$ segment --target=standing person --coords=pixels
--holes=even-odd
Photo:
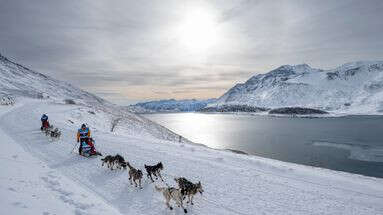
[[[83,123],[80,129],[78,129],[77,136],[77,142],[81,143],[79,145],[79,153],[81,156],[82,148],[82,144],[83,142],[88,143],[88,139],[90,138],[90,129],[84,124]]]
[[[48,128],[49,126],[48,116],[45,114],[43,114],[41,118],[42,125],[41,126],[41,130]]]

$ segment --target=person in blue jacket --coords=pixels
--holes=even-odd
[[[90,129],[84,124],[83,123],[80,129],[78,129],[77,136],[77,142],[81,143],[79,144],[79,153],[81,156],[82,148],[82,144],[83,142],[88,143],[88,141],[90,137]]]
[[[41,126],[41,130],[48,128],[49,128],[50,124],[49,126],[48,116],[45,114],[43,114],[41,118],[42,125]]]

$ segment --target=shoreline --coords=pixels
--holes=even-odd
[[[231,115],[238,115],[259,116],[268,116],[272,117],[291,118],[332,118],[353,117],[383,117],[383,114],[365,114],[367,113],[359,114],[352,114],[338,113],[320,114],[312,114],[302,115],[280,114],[270,114],[266,112],[203,112],[192,111],[188,112],[157,112],[139,113],[134,113],[136,114],[141,115],[145,115],[166,114],[184,114],[188,113],[199,114],[209,114],[216,115],[214,114]]]

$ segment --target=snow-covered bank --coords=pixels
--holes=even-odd
[[[136,167],[143,169],[143,164],[153,164],[161,160],[165,167],[163,174],[167,184],[176,185],[172,177],[183,176],[193,181],[201,181],[205,191],[204,195],[195,197],[195,205],[187,207],[190,214],[382,214],[383,210],[381,203],[383,199],[383,179],[362,176],[282,162],[253,156],[246,156],[189,144],[168,141],[133,133],[127,135],[122,133],[118,134],[110,131],[108,126],[103,126],[102,121],[106,121],[102,113],[90,114],[87,109],[81,106],[56,104],[37,100],[20,100],[15,107],[0,107],[9,111],[0,117],[0,131],[12,141],[2,141],[3,153],[13,159],[37,161],[36,165],[46,165],[47,172],[53,171],[53,175],[69,179],[74,186],[65,186],[65,191],[77,194],[77,186],[91,193],[95,199],[101,199],[110,206],[99,206],[105,210],[111,207],[110,211],[101,214],[115,214],[113,208],[124,214],[183,214],[177,207],[173,213],[165,207],[163,196],[154,190],[154,185],[145,179],[142,191],[129,184],[127,171],[111,171],[102,167],[99,159],[86,159],[70,152],[73,147],[75,132],[79,125],[70,123],[67,119],[87,122],[91,125],[96,142],[96,147],[105,154],[120,153]],[[41,113],[48,113],[53,124],[63,130],[62,139],[53,143],[39,131],[39,118]],[[2,202],[1,207],[7,207],[13,202],[33,203],[33,196],[24,195],[23,199],[19,196],[11,196],[7,202]],[[42,178],[36,178],[36,184],[47,184],[46,180],[55,184],[55,179],[50,178],[44,173]],[[76,202],[74,197],[69,199],[64,205],[56,208],[69,207],[72,211],[76,208],[69,202]],[[12,191],[6,191],[11,185],[7,182],[1,194],[2,199]],[[12,151],[9,145],[20,145],[25,151]],[[14,162],[14,169],[30,164]],[[9,175],[1,175],[5,180],[9,180]],[[52,204],[63,204],[58,197],[58,202]],[[157,186],[166,186],[158,181]],[[16,209],[9,209],[17,214]],[[83,213],[92,212],[84,209]],[[3,164],[9,166],[5,159]],[[11,157],[17,153],[17,158]],[[30,153],[34,158],[28,157]]]
[[[374,162],[383,162],[383,156],[382,158],[383,151],[383,147],[375,147],[361,146],[350,144],[346,144],[327,142],[322,142],[315,142],[312,144],[316,146],[337,148],[346,150],[350,152],[349,158],[351,159],[363,161]]]

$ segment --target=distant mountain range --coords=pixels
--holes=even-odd
[[[132,111],[138,113],[142,113],[163,112],[189,112],[199,110],[206,107],[207,105],[216,101],[216,99],[208,99],[204,100],[188,99],[182,100],[168,99],[170,100],[165,100],[153,101],[138,103],[134,105],[129,106],[130,111]]]
[[[327,70],[312,68],[308,64],[294,65],[285,65],[264,74],[259,74],[252,77],[244,83],[237,84],[216,100],[203,100],[201,105],[188,106],[186,109],[177,107],[186,105],[185,101],[192,101],[199,102],[196,100],[180,100],[182,101],[170,100],[155,101],[148,103],[141,103],[137,106],[154,111],[170,110],[185,111],[193,111],[201,109],[202,104],[207,104],[206,106],[210,108],[217,108],[224,105],[226,107],[236,105],[248,106],[269,109],[288,107],[294,107],[313,108],[334,113],[357,114],[383,114],[383,61],[362,61],[358,62],[348,63],[334,69]]]

